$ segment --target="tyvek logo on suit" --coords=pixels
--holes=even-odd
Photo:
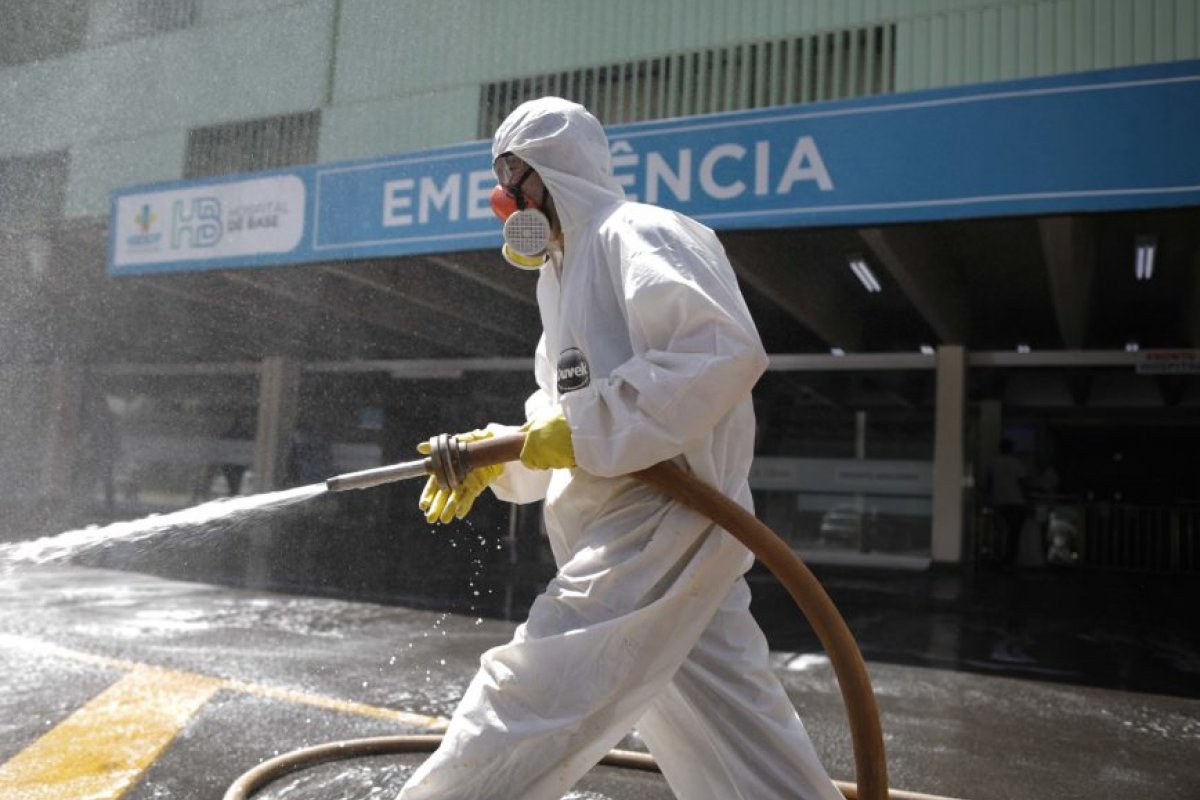
[[[565,350],[560,354],[557,366],[557,388],[559,393],[563,394],[583,388],[590,384],[590,369],[586,358],[581,350],[573,347]]]

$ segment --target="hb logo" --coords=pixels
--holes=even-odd
[[[171,239],[172,249],[181,249],[186,239],[188,247],[198,248],[211,247],[217,244],[222,237],[221,208],[219,200],[214,197],[197,197],[192,200],[190,209],[182,200],[176,200],[173,205]]]
[[[583,388],[590,384],[590,371],[586,358],[579,348],[568,348],[560,354],[557,367],[557,388],[560,394],[563,394]]]

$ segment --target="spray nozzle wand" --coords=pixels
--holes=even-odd
[[[369,488],[383,484],[435,475],[441,483],[452,488],[460,485],[472,469],[517,460],[525,439],[523,431],[466,443],[457,440],[449,434],[442,434],[429,439],[430,455],[424,458],[335,476],[326,481],[326,488],[334,492]]]

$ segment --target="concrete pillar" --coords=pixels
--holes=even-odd
[[[254,460],[255,490],[259,492],[282,488],[286,476],[287,458],[296,423],[299,397],[300,365],[296,362],[280,357],[268,357],[263,360],[260,371],[257,423]]]
[[[935,438],[934,445],[932,532],[931,553],[934,563],[961,563],[963,556],[963,492],[966,377],[966,353],[963,347],[955,345],[945,345],[938,348],[937,359]]]
[[[860,460],[865,459],[866,455],[867,411],[855,411],[855,458]]]

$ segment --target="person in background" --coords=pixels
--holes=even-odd
[[[325,425],[325,421],[314,414],[303,414],[292,437],[286,465],[287,482],[289,486],[300,486],[323,482],[327,478],[335,473],[335,466],[332,441]]]
[[[1001,443],[1000,452],[988,466],[986,478],[986,496],[990,507],[1001,522],[1004,545],[1004,564],[1011,567],[1016,565],[1019,553],[1020,540],[1029,509],[1027,494],[1031,474],[1026,464],[1015,454],[1013,440],[1006,438]]]
[[[576,103],[548,97],[521,104],[499,127],[492,143],[497,186],[492,206],[505,221],[504,259],[518,268],[540,270],[537,294],[543,326],[534,364],[538,388],[526,403],[526,442],[519,462],[473,471],[458,490],[429,481],[419,503],[431,523],[463,517],[489,484],[501,499],[522,503],[544,499],[545,522],[558,570],[510,642],[485,653],[439,747],[402,788],[399,800],[557,800],[635,726],[677,797],[687,800],[840,799],[771,664],[766,639],[749,612],[750,592],[743,575],[754,559],[735,537],[629,475],[666,459],[674,461],[749,509],[748,478],[756,429],[750,391],[767,366],[766,355],[722,246],[711,229],[673,211],[628,201],[612,172],[608,140],[596,118]],[[494,424],[458,437],[471,441],[513,429]]]
[[[81,414],[82,424],[74,478],[76,485],[75,490],[82,503],[90,502],[97,483],[101,487],[103,495],[103,511],[109,518],[114,514],[116,499],[115,486],[116,468],[122,453],[122,446],[118,423],[115,415],[109,407],[106,393],[97,386],[87,386],[85,392]]]

